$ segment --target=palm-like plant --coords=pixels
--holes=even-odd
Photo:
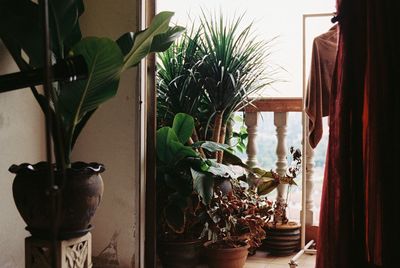
[[[250,96],[255,94],[265,87],[275,81],[274,76],[274,71],[269,72],[267,61],[270,54],[269,50],[271,42],[259,41],[252,35],[252,24],[248,25],[241,30],[241,23],[244,16],[235,17],[230,20],[224,18],[222,14],[218,15],[208,15],[203,12],[202,16],[200,20],[203,33],[202,37],[199,41],[199,55],[201,58],[197,69],[198,73],[198,78],[205,91],[205,101],[208,105],[208,126],[213,118],[212,140],[215,142],[224,143],[225,139],[226,125],[233,112],[237,111],[250,104]],[[220,154],[218,161],[222,161],[222,154]]]
[[[196,118],[199,101],[203,94],[203,90],[196,81],[196,66],[199,56],[198,43],[201,32],[192,30],[192,32],[186,33],[166,51],[158,54],[157,68],[157,112],[158,126],[161,127],[171,125],[175,115],[179,113],[186,113]]]

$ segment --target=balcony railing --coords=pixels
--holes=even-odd
[[[274,112],[274,123],[276,130],[277,143],[276,152],[277,157],[276,166],[277,173],[281,175],[285,175],[288,163],[286,158],[288,151],[286,142],[288,115],[289,112],[303,112],[303,102],[302,98],[263,98],[254,101],[252,105],[245,108],[245,123],[247,127],[248,136],[247,155],[247,164],[252,167],[257,166],[257,153],[258,153],[256,144],[257,138],[257,130],[260,120],[260,112]],[[313,181],[314,165],[313,155],[314,155],[312,148],[308,144],[307,148],[305,165],[303,162],[303,168],[305,168],[306,180],[306,204],[305,208],[306,212],[306,226],[314,226],[313,215],[313,203],[314,203],[312,194],[314,185]],[[277,189],[276,202],[283,202],[286,195],[287,185],[280,185]]]

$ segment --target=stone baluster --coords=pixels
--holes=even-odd
[[[249,112],[245,114],[245,124],[247,128],[248,136],[248,142],[246,150],[247,155],[247,159],[246,163],[249,167],[253,167],[257,166],[257,147],[256,143],[257,135],[257,129],[259,117],[259,113],[257,112]]]
[[[287,153],[286,138],[287,126],[287,122],[288,112],[274,112],[274,124],[276,128],[277,144],[276,152],[277,156],[276,167],[276,172],[283,177],[286,173],[287,165],[287,159],[286,157]],[[280,204],[284,205],[286,200],[286,196],[287,186],[286,184],[280,184],[277,188],[277,193],[276,202],[279,207]]]

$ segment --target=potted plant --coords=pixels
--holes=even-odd
[[[177,112],[184,112],[194,117],[196,130],[193,135],[194,140],[207,140],[219,143],[225,143],[226,126],[233,113],[243,108],[251,103],[249,97],[275,81],[275,72],[268,61],[270,42],[259,41],[253,36],[251,24],[242,27],[243,15],[229,20],[222,15],[218,16],[208,15],[203,11],[198,28],[193,26],[191,32],[185,35],[167,51],[158,54],[157,88],[158,92],[158,116],[160,125],[165,121],[170,121]],[[217,153],[218,162],[222,163],[222,153]]]
[[[165,50],[184,29],[180,27],[168,27],[173,12],[162,12],[155,17],[148,29],[136,33],[132,32],[122,35],[117,41],[100,37],[88,37],[82,38],[79,25],[79,17],[84,11],[82,0],[66,0],[62,1],[50,1],[51,56],[56,61],[78,55],[82,56],[88,68],[88,75],[86,79],[70,83],[52,83],[48,100],[34,85],[30,89],[47,117],[46,121],[51,122],[51,136],[53,140],[55,163],[42,162],[35,164],[12,165],[9,170],[16,175],[13,185],[13,192],[16,205],[29,230],[33,236],[44,238],[54,237],[61,239],[79,236],[88,231],[90,220],[100,202],[103,190],[103,185],[100,174],[105,169],[102,164],[95,163],[71,162],[70,155],[76,141],[84,126],[99,106],[116,94],[120,77],[124,70],[136,66],[147,54]],[[42,31],[40,16],[40,6],[31,1],[9,1],[0,2],[0,37],[21,70],[28,71],[43,66]]]
[[[221,191],[216,191],[209,207],[208,213],[209,217],[208,224],[210,242],[205,243],[205,250],[207,258],[207,262],[210,267],[226,268],[240,268],[244,266],[249,250],[253,251],[260,246],[262,241],[265,237],[264,225],[268,222],[273,213],[271,203],[265,198],[258,196],[256,192],[252,190],[247,186],[245,187],[241,186],[238,180],[233,179],[233,190],[225,195]]]
[[[184,267],[195,266],[198,262],[199,253],[204,241],[201,237],[207,218],[207,209],[212,201],[214,193],[214,188],[220,178],[237,178],[240,174],[234,172],[228,165],[217,163],[214,159],[210,159],[205,156],[220,150],[227,150],[227,146],[209,141],[192,142],[191,137],[194,130],[194,119],[189,115],[182,113],[175,114],[172,127],[165,126],[157,130],[157,202],[158,206],[157,221],[158,255],[164,267]],[[237,162],[241,160],[231,154],[231,158]],[[204,150],[205,153],[201,153],[200,149]]]
[[[194,127],[194,121],[192,117],[186,114],[178,113],[174,118],[172,127],[162,127],[157,132],[157,142],[156,146],[157,152],[157,247],[158,255],[164,267],[195,267],[199,261],[199,256],[202,245],[202,241],[200,235],[204,227],[204,206],[201,201],[199,195],[195,193],[191,169],[199,167],[203,164],[202,160],[198,154],[188,143]]]
[[[286,211],[288,204],[288,200],[291,187],[296,184],[294,180],[299,172],[301,164],[301,153],[299,149],[295,150],[291,146],[290,151],[292,158],[292,162],[286,173],[286,176],[282,178],[274,172],[270,171],[268,172],[261,169],[255,169],[256,176],[260,176],[257,178],[253,178],[258,194],[263,195],[267,194],[280,183],[288,184],[288,189],[286,199],[284,202],[274,202],[272,220],[265,225],[266,237],[263,243],[263,247],[275,255],[288,255],[294,252],[299,247],[300,239],[300,223],[293,221],[289,221]]]

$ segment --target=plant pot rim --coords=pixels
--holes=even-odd
[[[208,241],[203,244],[206,249],[209,250],[214,250],[219,251],[217,250],[226,251],[236,251],[250,248],[250,246],[251,245],[247,244],[243,246],[232,248],[210,248],[209,246],[215,242],[212,241]]]
[[[289,221],[289,222],[285,224],[279,223],[278,222],[275,226],[272,222],[267,223],[266,228],[271,229],[284,229],[286,230],[297,229],[302,226],[301,225],[300,223],[293,221]]]
[[[163,244],[170,244],[174,245],[180,244],[178,245],[186,244],[190,245],[191,244],[195,244],[204,242],[204,240],[202,239],[183,240],[164,240],[160,239],[159,241],[158,239],[158,243]]]
[[[104,165],[96,162],[92,162],[88,163],[80,161],[78,161],[71,163],[71,166],[66,169],[66,172],[70,174],[83,174],[92,175],[101,173],[105,171]],[[49,168],[49,163],[45,161],[42,161],[35,164],[23,163],[18,165],[14,164],[9,167],[8,171],[17,175],[22,174],[34,174],[47,173]],[[52,164],[53,169],[57,172],[55,164]]]

